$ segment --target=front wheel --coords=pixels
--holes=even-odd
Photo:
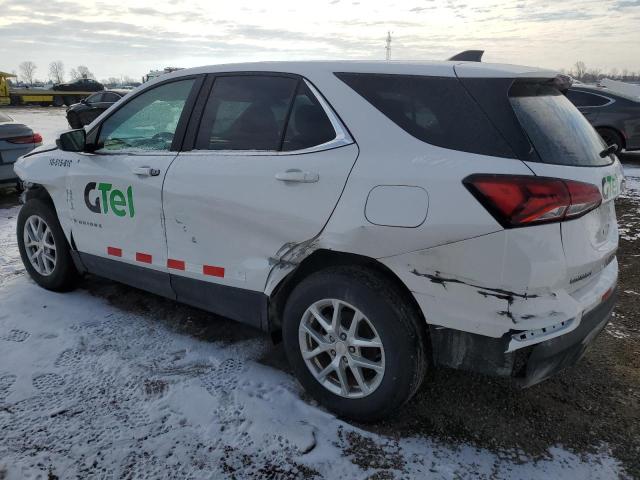
[[[56,291],[66,291],[72,288],[79,275],[72,260],[68,243],[52,206],[38,199],[34,199],[27,202],[21,209],[18,215],[17,228],[17,237],[20,254],[24,265],[31,278],[39,285],[46,289]]]
[[[285,307],[283,322],[283,339],[288,359],[297,377],[308,392],[322,404],[340,416],[360,421],[373,421],[392,415],[415,394],[422,381],[427,363],[424,322],[391,281],[376,272],[358,267],[337,267],[313,274],[302,281],[291,294]]]

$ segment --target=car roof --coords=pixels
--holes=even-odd
[[[493,78],[538,77],[555,77],[557,72],[538,68],[515,65],[474,62],[446,61],[422,61],[418,62],[394,61],[288,61],[284,62],[268,62],[236,63],[205,66],[179,70],[159,76],[147,83],[151,84],[171,78],[178,78],[189,75],[208,73],[239,72],[276,72],[298,74],[304,76],[316,74],[340,72],[359,73],[394,74],[436,76],[452,77],[456,76]]]

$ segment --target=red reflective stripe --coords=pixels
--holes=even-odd
[[[181,260],[172,259],[168,259],[167,262],[167,268],[179,270],[185,270],[185,262]]]
[[[152,264],[152,255],[146,253],[136,252],[136,261]]]
[[[108,255],[113,256],[122,257],[122,249],[114,247],[109,246],[108,248],[107,246],[107,253]]]
[[[203,274],[206,275],[220,277],[224,277],[225,273],[225,269],[222,267],[206,265],[203,265]]]

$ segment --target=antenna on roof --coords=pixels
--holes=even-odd
[[[391,44],[392,40],[391,33],[389,30],[388,33],[386,40],[386,48],[385,46],[386,54],[386,59],[387,61],[391,60]]]
[[[467,50],[459,53],[453,56],[448,59],[450,61],[464,61],[481,62],[482,57],[484,53],[484,50]]]

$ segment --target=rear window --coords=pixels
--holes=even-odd
[[[601,158],[599,154],[606,146],[600,137],[586,119],[562,93],[549,84],[536,82],[515,82],[509,91],[509,98],[517,119],[528,136],[543,163],[576,166],[599,166],[611,164],[612,160],[609,156]]]
[[[337,76],[397,125],[408,133],[422,141],[445,148],[486,155],[513,158],[514,154],[504,140],[491,124],[485,115],[457,78],[386,74],[335,73]]]

